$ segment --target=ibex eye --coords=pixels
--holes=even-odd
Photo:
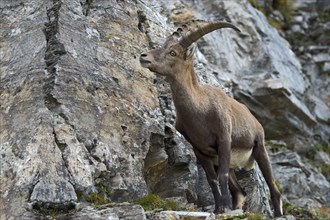
[[[172,50],[171,52],[170,50],[170,55],[172,56],[176,56],[176,52]]]

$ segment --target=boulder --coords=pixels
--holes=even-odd
[[[126,220],[146,220],[146,216],[144,211],[142,207],[138,205],[133,205],[126,203],[119,203],[115,204],[108,204],[100,206],[96,208],[91,206],[81,207],[77,211],[70,213],[65,213],[57,212],[59,213],[54,212],[49,215],[47,215],[42,219],[54,219],[54,215],[59,220],[71,219],[84,220],[104,220],[102,219],[117,220],[121,219]],[[36,214],[37,213],[25,212],[21,218],[29,220],[36,219],[40,219],[40,215]]]
[[[330,184],[328,180],[313,166],[306,160],[302,158],[295,152],[293,152],[284,148],[280,149],[276,148],[269,152],[271,157],[274,175],[279,184],[284,197],[286,199],[296,206],[308,209],[317,209],[324,205],[330,206],[330,194],[329,190]]]

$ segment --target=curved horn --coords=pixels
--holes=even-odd
[[[197,28],[195,30],[191,30],[191,32],[189,32],[180,39],[179,43],[182,47],[186,48],[203,36],[215,30],[223,28],[231,28],[237,31],[237,32],[241,32],[240,31],[237,27],[230,23],[226,22],[209,22],[198,20],[194,20],[190,22]]]

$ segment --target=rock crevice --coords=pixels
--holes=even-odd
[[[51,8],[47,9],[47,13],[48,21],[45,25],[44,32],[46,39],[46,49],[44,58],[46,65],[47,74],[43,88],[44,94],[45,104],[50,111],[54,112],[60,105],[56,97],[55,98],[53,92],[56,81],[56,76],[58,73],[57,68],[57,64],[61,56],[67,53],[66,52],[64,45],[60,42],[57,36],[59,33],[59,11],[62,4],[61,0],[53,0],[53,4]]]

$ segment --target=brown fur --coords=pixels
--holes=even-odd
[[[232,192],[232,207],[235,209],[241,209],[244,203],[245,193],[237,183],[233,169],[237,167],[244,168],[248,170],[253,168],[254,162],[256,160],[265,178],[270,190],[276,216],[282,216],[281,196],[277,188],[274,183],[270,162],[264,146],[264,132],[262,126],[250,112],[247,107],[227,95],[223,90],[213,86],[200,84],[195,73],[193,65],[193,55],[195,51],[195,46],[194,44],[187,48],[183,48],[173,35],[169,37],[161,48],[155,49],[141,55],[140,61],[143,67],[149,68],[153,72],[166,76],[171,86],[172,94],[177,113],[176,128],[192,145],[197,159],[205,171],[215,199],[215,213],[219,213],[230,207],[229,190]]]

